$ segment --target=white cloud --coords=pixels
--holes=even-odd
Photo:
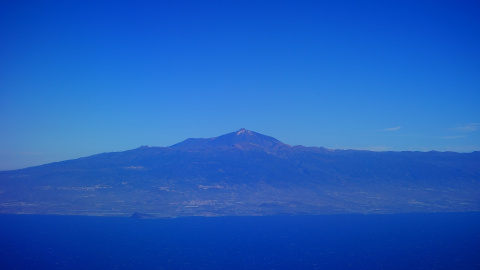
[[[401,126],[396,126],[398,127],[395,127],[383,129],[380,131],[396,131],[401,129]]]
[[[473,132],[479,129],[480,127],[480,123],[469,123],[465,124],[460,124],[454,127],[450,129],[453,130],[460,132]]]

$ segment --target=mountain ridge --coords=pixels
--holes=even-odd
[[[257,134],[274,142],[277,149],[280,148],[283,150],[321,152],[330,153],[334,152],[339,153],[357,152],[372,153],[416,153],[428,155],[428,153],[449,154],[468,154],[480,156],[480,151],[476,151],[465,153],[450,151],[437,151],[433,150],[429,151],[376,151],[368,150],[346,149],[330,149],[319,146],[309,146],[297,145],[291,146],[280,141],[273,137],[265,135],[242,128],[236,131],[215,137],[207,138],[189,138],[170,146],[151,146],[145,145],[132,149],[120,151],[105,152],[77,158],[59,161],[17,169],[0,171],[0,172],[5,172],[22,170],[55,164],[74,161],[87,159],[109,154],[114,155],[116,154],[127,153],[143,150],[154,153],[163,150],[167,151],[172,150],[178,151],[203,150],[207,148],[237,148],[243,150],[276,149],[274,147],[270,147],[249,142],[244,142],[240,145],[235,143],[209,144],[211,142],[228,135],[236,134],[241,131],[252,132],[253,134]],[[254,146],[252,147],[241,147],[244,146]]]

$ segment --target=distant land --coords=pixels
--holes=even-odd
[[[0,214],[86,215],[97,216],[131,216],[137,218],[170,218],[184,216],[241,216],[364,213],[451,212],[480,211],[480,152],[465,153],[447,152],[380,152],[353,150],[334,150],[317,147],[291,146],[283,143],[274,138],[244,129],[213,138],[189,139],[169,147],[142,147],[128,151],[107,153],[17,170],[0,172]]]

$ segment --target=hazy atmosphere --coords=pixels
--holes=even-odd
[[[476,1],[147,1],[139,2],[115,1],[1,1],[0,9],[0,170],[14,169],[106,152],[121,151],[145,145],[168,146],[190,137],[212,137],[245,128],[274,137],[287,144],[344,149],[439,151],[480,151],[480,4]]]

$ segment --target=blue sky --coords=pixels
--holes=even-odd
[[[107,152],[128,150],[142,145],[168,146],[190,137],[212,137],[245,128],[275,137],[288,144],[337,148],[404,151],[479,151],[480,147],[480,5],[477,1],[101,1],[1,1],[0,9],[0,170],[13,169]]]

